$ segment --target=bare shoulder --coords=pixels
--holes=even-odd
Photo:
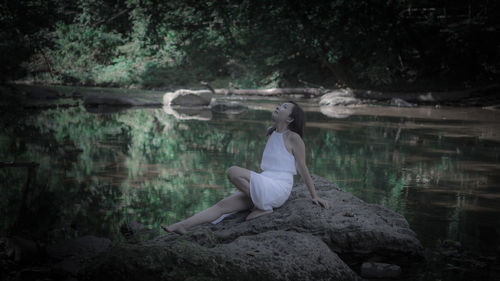
[[[287,137],[290,143],[291,143],[295,146],[297,144],[303,143],[302,139],[299,134],[293,131],[290,131]]]
[[[291,132],[288,134],[289,139],[294,142],[297,142],[302,140],[302,137],[301,139],[300,135],[293,131],[289,131]]]

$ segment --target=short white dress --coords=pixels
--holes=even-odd
[[[266,144],[263,154],[260,167],[263,171],[259,173],[252,171],[250,173],[250,194],[252,202],[258,209],[265,210],[271,210],[284,204],[290,195],[293,185],[293,176],[296,175],[295,159],[293,155],[287,150],[284,142],[283,135],[287,130],[282,133],[273,130]],[[217,224],[226,217],[236,212],[224,214],[210,223]],[[233,194],[243,191],[237,190]]]

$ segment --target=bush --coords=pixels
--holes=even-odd
[[[55,30],[56,38],[55,45],[50,54],[55,72],[59,74],[63,81],[71,81],[86,84],[90,83],[95,80],[93,69],[109,65],[113,63],[113,59],[117,54],[117,47],[124,43],[120,34],[105,31],[105,26],[101,26],[97,28],[87,27],[83,28],[77,24],[66,24],[62,22],[57,22]]]

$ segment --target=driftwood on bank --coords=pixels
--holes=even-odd
[[[303,95],[307,97],[311,97],[320,96],[324,94],[330,90],[322,88],[272,88],[270,89],[216,89],[215,92],[217,94],[232,95],[230,94],[241,95],[250,95],[269,96],[292,95]]]
[[[353,98],[381,101],[386,101],[395,98],[399,98],[409,102],[423,103],[446,102],[458,102],[465,99],[486,97],[495,95],[500,89],[500,85],[496,84],[492,84],[486,86],[468,89],[452,91],[433,91],[411,92],[386,92],[361,89],[327,89],[322,87],[316,88],[282,88],[260,89],[214,89],[215,94],[232,95],[246,95],[269,96],[304,95],[304,97],[311,98],[318,97],[328,93],[339,91],[349,92]]]
[[[457,102],[468,98],[489,96],[497,93],[500,89],[500,85],[496,84],[492,84],[486,86],[462,90],[456,91],[436,91],[414,92],[383,92],[367,90],[357,89],[352,90],[353,95],[357,98],[363,99],[382,100],[390,100],[393,98],[399,98],[411,102]]]

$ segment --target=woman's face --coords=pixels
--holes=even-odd
[[[294,106],[294,104],[286,102],[285,102],[276,107],[272,114],[272,117],[274,121],[282,121],[286,123],[290,123],[294,119],[290,117],[290,115]]]

